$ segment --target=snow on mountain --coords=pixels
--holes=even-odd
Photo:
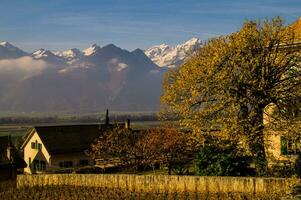
[[[93,44],[92,46],[86,49],[85,49],[82,51],[85,56],[90,56],[96,53],[100,48],[97,44]]]
[[[14,51],[18,49],[18,48],[14,46],[8,42],[6,41],[2,41],[4,42],[0,42],[0,44],[1,46],[6,48],[11,51]]]
[[[187,57],[188,57],[201,47],[201,41],[197,38],[193,38],[181,44],[174,46],[176,47],[171,47],[165,44],[157,45],[154,46],[146,50],[145,53],[151,60],[159,66],[162,67],[167,67],[171,68],[176,67],[182,64]]]
[[[70,65],[71,65],[78,61],[84,56],[83,51],[82,53],[79,49],[75,48],[70,49],[65,51],[59,51],[53,52],[55,55],[60,57],[64,59],[66,59],[67,63]]]
[[[65,58],[68,60],[72,60],[78,58],[80,58],[83,54],[80,50],[76,48],[74,48],[64,51],[60,51],[54,52],[55,55]]]
[[[85,111],[100,110],[109,107],[116,110],[129,110],[134,111],[155,110],[159,109],[160,97],[162,93],[162,89],[161,85],[165,68],[160,68],[140,49],[129,51],[116,46],[112,44],[100,47],[95,44],[88,48],[81,51],[77,49],[72,49],[54,52],[46,49],[40,49],[28,55],[26,62],[30,64],[19,63],[20,59],[24,53],[15,53],[18,49],[6,42],[0,42],[0,60],[9,58],[13,61],[12,66],[16,66],[16,61],[21,67],[26,69],[26,79],[22,74],[16,78],[10,79],[0,77],[0,110],[19,111]],[[31,62],[47,66],[38,71],[32,67]]]
[[[20,49],[18,48],[6,41],[2,41],[4,42],[0,42],[0,59],[7,59],[18,58],[23,56],[27,56],[28,54]]]
[[[38,50],[32,53],[31,55],[34,59],[39,60],[41,59],[49,63],[56,65],[64,65],[66,63],[66,59],[62,57],[56,55],[52,52],[50,50],[46,50],[41,48],[41,49]]]
[[[52,56],[53,53],[51,51],[43,49],[40,49],[32,53],[32,57],[36,59],[40,59],[44,57],[47,57]]]

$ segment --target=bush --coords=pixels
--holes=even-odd
[[[295,170],[298,177],[301,178],[301,154],[299,153],[295,162]]]
[[[293,165],[291,164],[283,164],[281,165],[277,164],[279,165],[274,165],[268,170],[268,174],[267,175],[271,177],[284,178],[289,178],[293,176],[294,174],[295,176],[295,170]]]
[[[75,173],[78,174],[99,174],[103,172],[103,171],[100,167],[94,166],[83,166],[85,167],[81,167],[75,170]]]
[[[195,161],[194,160],[195,166],[195,170],[197,175],[210,176],[210,175],[219,176],[240,176],[247,175],[249,170],[248,168],[250,161],[250,157],[245,155],[242,150],[238,148],[237,144],[230,141],[221,141],[223,142],[205,144],[197,155]]]

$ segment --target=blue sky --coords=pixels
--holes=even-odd
[[[123,48],[131,50],[136,48],[140,48],[144,49],[153,45],[164,43],[171,45],[180,43],[193,37],[197,37],[203,40],[216,36],[233,32],[237,30],[246,19],[260,19],[269,18],[277,15],[282,16],[288,24],[294,21],[301,15],[301,0],[295,0],[176,0],[44,0],[0,0],[0,40],[6,40],[29,52],[41,48],[41,47],[52,50],[62,50],[76,47],[82,49],[96,43],[102,46],[113,43]]]

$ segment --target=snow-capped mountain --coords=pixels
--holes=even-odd
[[[54,56],[54,55],[51,51],[43,49],[40,49],[32,53],[32,57],[36,59],[39,59],[47,57]]]
[[[88,48],[83,50],[83,54],[86,56],[90,56],[95,54],[99,49],[100,51],[100,47],[96,44],[94,44],[90,47],[88,47]]]
[[[155,46],[145,51],[138,49],[131,51],[126,50],[111,44],[101,47],[95,44],[81,51],[75,48],[64,51],[53,51],[41,49],[29,54],[7,42],[0,42],[0,59],[11,59],[3,63],[7,66],[0,68],[0,110],[7,111],[79,111],[95,111],[110,108],[116,110],[137,111],[158,110],[160,105],[160,96],[162,92],[162,87],[161,85],[164,73],[170,68],[179,66],[188,57],[195,52],[201,46],[200,40],[196,38],[192,38],[186,42],[173,47],[164,44]],[[18,75],[13,76],[13,72]],[[22,73],[17,70],[23,70]]]
[[[198,50],[201,46],[201,41],[197,38],[193,38],[181,44],[174,46],[176,47],[171,47],[165,44],[157,45],[154,46],[148,49],[144,52],[151,60],[159,66],[161,67],[165,67],[172,68],[177,67],[183,63],[185,59],[191,55]]]
[[[20,49],[14,46],[8,42],[6,41],[2,41],[4,42],[0,42],[0,59],[7,59],[18,58],[23,56],[27,56],[28,54]]]
[[[24,54],[27,55],[26,59],[22,58],[23,54],[16,58],[11,60],[10,64],[4,63],[12,66],[14,70],[7,70],[11,66],[6,66],[4,72],[0,66],[0,109],[8,111],[39,111],[98,111],[106,108],[110,108],[116,110],[139,111],[156,110],[159,108],[159,101],[162,89],[161,84],[164,70],[160,68],[139,49],[132,51],[125,50],[111,44],[101,47],[95,44],[90,47],[81,51],[77,49],[73,49],[57,52],[44,49],[40,49],[30,54]],[[16,51],[18,49],[12,47],[7,44],[3,44],[3,55],[12,50]],[[18,76],[7,77],[13,74],[17,72]],[[23,70],[22,74],[17,70]]]
[[[59,51],[53,52],[55,55],[66,59],[70,62],[72,63],[72,61],[80,59],[84,54],[80,50],[76,48],[74,48],[64,51]]]
[[[32,58],[33,58],[37,60],[44,60],[45,62],[49,62],[49,63],[57,65],[61,65],[65,63],[66,61],[65,59],[59,56],[55,55],[52,51],[43,49],[42,47],[41,49],[40,49],[36,51],[31,54]]]

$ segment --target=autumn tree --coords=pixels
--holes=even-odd
[[[180,175],[184,174],[194,158],[194,154],[199,151],[199,144],[197,140],[193,137],[191,137],[191,132],[184,132],[175,128],[171,127],[167,127],[159,129],[149,129],[143,141],[143,142],[148,144],[146,157],[152,159],[148,160],[155,163],[160,163],[167,167],[169,176],[173,172]]]
[[[282,19],[278,17],[263,22],[253,21],[246,21],[238,32],[212,39],[205,43],[196,56],[194,56],[179,68],[166,74],[163,85],[164,93],[161,99],[162,103],[162,119],[177,118],[184,126],[192,128],[195,133],[200,136],[211,133],[205,130],[219,129],[227,139],[240,140],[244,141],[252,155],[258,175],[264,174],[267,167],[266,154],[264,146],[264,127],[263,116],[266,106],[274,104],[278,110],[282,110],[283,104],[291,99],[300,99],[300,86],[301,82],[299,61],[300,60],[295,48],[291,48],[294,43],[294,33],[290,27],[285,27]]]
[[[143,147],[137,146],[141,144],[137,142],[143,137],[143,132],[134,131],[130,129],[118,128],[114,128],[116,129],[108,130],[103,133],[92,143],[90,148],[85,152],[94,159],[101,159],[109,163],[113,160],[117,162],[112,164],[124,166],[131,168],[131,167],[136,169],[143,164],[144,160],[143,153]]]
[[[136,130],[116,128],[105,132],[91,144],[90,148],[86,153],[94,159],[101,159],[105,163],[124,166],[125,168],[135,170],[133,171],[143,170],[147,168],[153,168],[156,166],[162,165],[167,166],[169,174],[173,171],[178,174],[183,174],[188,164],[194,158],[193,154],[199,150],[197,143],[188,133],[185,133],[174,128],[154,129]],[[111,163],[113,159],[116,163]]]

